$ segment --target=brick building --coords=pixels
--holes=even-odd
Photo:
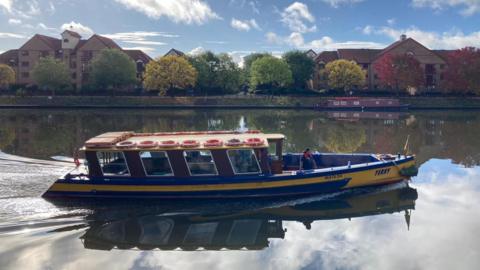
[[[61,39],[38,34],[35,35],[18,49],[10,50],[0,55],[0,62],[9,65],[15,70],[16,76],[16,83],[23,85],[34,85],[31,72],[39,58],[48,56],[52,56],[65,62],[71,73],[72,85],[79,90],[88,80],[90,71],[89,66],[92,59],[103,49],[116,49],[121,50],[131,57],[136,64],[137,72],[137,77],[141,78],[143,72],[146,64],[152,59],[142,51],[138,50],[124,50],[111,39],[95,34],[85,40],[77,33],[66,29],[61,35]]]
[[[378,89],[381,87],[374,69],[375,64],[385,53],[398,54],[407,54],[412,56],[419,61],[425,72],[425,89],[438,89],[443,78],[442,74],[447,66],[447,54],[452,51],[442,50],[430,50],[415,40],[402,35],[400,39],[384,49],[339,49],[336,51],[324,51],[320,53],[315,57],[316,69],[313,80],[313,89],[324,89],[325,74],[321,72],[327,63],[337,60],[342,59],[354,61],[362,67],[367,73],[366,77],[367,87],[370,89]]]

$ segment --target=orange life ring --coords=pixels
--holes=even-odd
[[[116,144],[116,146],[117,148],[122,149],[127,149],[134,148],[136,145],[136,143],[131,141],[123,141]]]
[[[227,146],[240,146],[244,144],[244,142],[239,139],[233,138],[229,140],[224,144]]]
[[[186,140],[182,142],[181,146],[184,147],[188,148],[192,148],[200,146],[200,143],[198,141],[194,140]]]
[[[149,140],[145,141],[143,141],[138,144],[137,146],[140,148],[153,148],[157,146],[158,146],[158,142]]]
[[[249,146],[259,146],[264,145],[264,140],[259,138],[249,138],[244,141],[245,144]]]
[[[168,141],[161,141],[159,144],[160,147],[167,148],[174,148],[179,146],[179,143],[175,142],[177,141],[170,140],[166,140]]]
[[[223,146],[223,141],[222,141],[218,139],[210,139],[206,141],[203,145],[206,147],[219,147]]]

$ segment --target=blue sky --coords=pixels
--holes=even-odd
[[[0,52],[19,47],[35,33],[58,36],[62,29],[73,28],[86,38],[94,32],[111,37],[123,47],[143,49],[152,56],[161,55],[173,47],[186,52],[198,52],[204,50],[229,53],[238,61],[243,55],[256,51],[266,51],[278,54],[293,49],[313,49],[317,52],[339,48],[383,48],[397,39],[403,33],[418,40],[428,47],[452,49],[468,46],[480,46],[480,0],[315,0],[289,1],[251,0],[59,0],[0,0]]]

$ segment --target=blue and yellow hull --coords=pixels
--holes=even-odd
[[[231,198],[254,197],[295,196],[314,194],[328,193],[350,188],[386,184],[403,180],[407,177],[401,175],[400,170],[416,165],[413,156],[395,162],[389,161],[372,163],[371,165],[346,167],[329,170],[299,173],[288,175],[254,176],[240,176],[227,178],[217,177],[207,177],[188,179],[165,178],[161,179],[149,178],[115,178],[79,180],[65,179],[58,179],[42,196],[49,198],[67,197],[134,198]]]

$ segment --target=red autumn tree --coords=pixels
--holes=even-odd
[[[418,88],[424,85],[425,81],[424,71],[421,67],[420,64],[414,57],[407,54],[394,54],[386,53],[377,60],[374,65],[374,69],[382,86],[386,88],[400,90],[405,90],[411,87]]]
[[[480,93],[480,50],[472,47],[467,47],[462,49],[451,52],[448,56],[448,67],[443,75],[442,88],[448,91],[456,93],[464,93],[471,92]]]

